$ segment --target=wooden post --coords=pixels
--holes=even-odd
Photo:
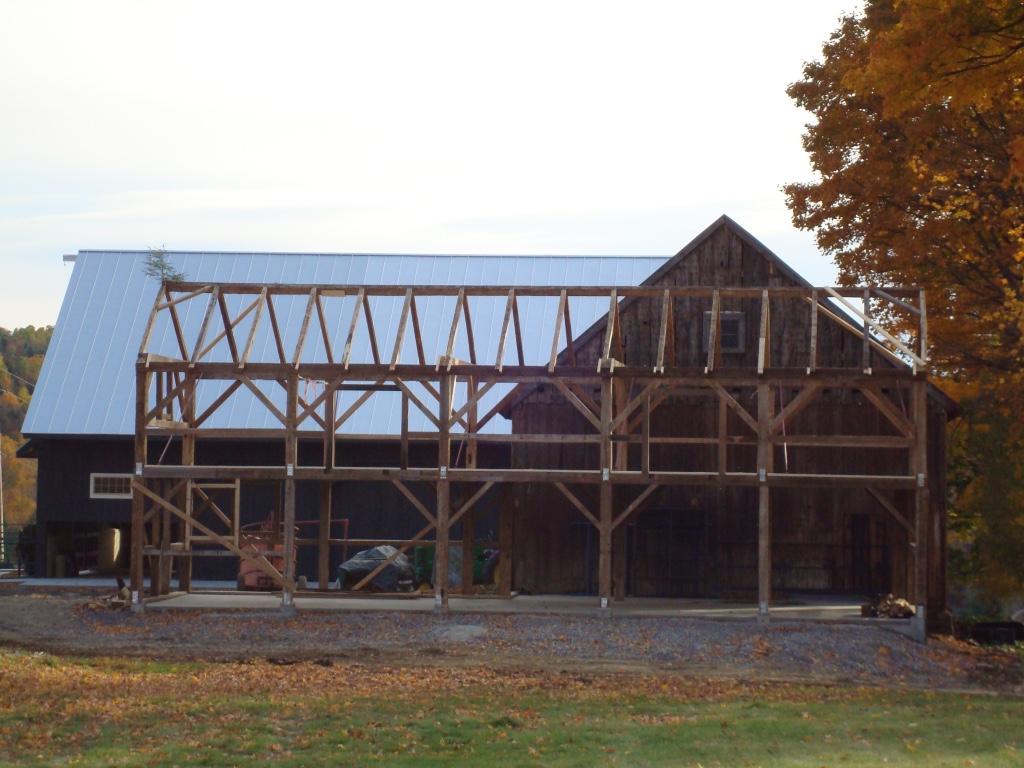
[[[409,468],[409,396],[403,391],[401,399],[401,427],[400,450],[400,468],[404,470]]]
[[[145,498],[138,489],[133,489],[131,521],[132,525],[130,577],[131,600],[132,610],[141,610],[144,585],[143,561],[144,517]],[[134,476],[137,483],[146,483],[143,474],[147,462],[146,415],[149,377],[142,364],[136,367],[136,396],[134,453],[135,465]]]
[[[718,421],[718,457],[717,461],[718,465],[718,472],[720,476],[724,476],[727,472],[728,462],[727,464],[728,410],[727,402],[719,396],[718,401],[719,406]]]
[[[328,481],[320,481],[319,513],[318,566],[318,591],[329,591],[331,581],[330,566],[330,545],[332,493],[332,483]]]
[[[613,530],[612,541],[613,592],[615,601],[623,601],[625,597],[626,565],[626,530],[627,522],[623,521],[618,527]],[[614,416],[617,416],[625,410],[628,404],[630,384],[622,380],[614,391]],[[626,471],[628,467],[628,445],[625,441],[614,445],[613,456],[613,467],[615,471]],[[623,424],[621,431],[628,433],[628,424]]]
[[[328,479],[320,482],[318,538],[318,591],[325,591],[329,589],[331,580],[330,565],[330,549],[332,506],[332,483]],[[326,382],[327,391],[324,403],[324,463],[325,471],[329,472],[335,467],[335,395],[332,382]]]
[[[184,406],[182,410],[182,420],[190,427],[194,426],[196,418],[196,393],[197,381],[194,376],[188,376],[188,384],[184,393]],[[187,555],[178,558],[179,590],[186,592],[191,591],[193,557]],[[190,432],[182,436],[182,454],[181,465],[186,466],[194,466],[195,460],[196,436]],[[194,508],[194,481],[188,480],[183,491],[184,504],[183,509],[191,519]],[[182,531],[182,545],[185,550],[191,549],[192,524],[183,521],[180,526]]]
[[[603,611],[609,609],[612,596],[612,554],[613,490],[610,478],[612,457],[611,430],[613,399],[613,383],[610,376],[603,376],[601,383],[601,446],[600,455],[602,478],[600,487],[599,546],[599,592],[600,606]]]
[[[170,555],[161,554],[158,559],[159,580],[154,592],[159,595],[165,595],[169,593],[172,567],[172,559]],[[157,538],[161,552],[168,552],[171,548],[171,532],[172,522],[170,512],[163,508],[160,515],[159,534]],[[170,486],[170,482],[165,482],[163,491],[161,495],[165,495]]]
[[[761,382],[758,386],[758,440],[757,459],[759,486],[758,521],[758,619],[767,622],[771,603],[772,571],[770,491],[766,475],[773,470],[773,445],[769,442],[773,400],[770,385]]]
[[[509,485],[505,483],[500,490],[501,495],[499,525],[499,555],[497,589],[498,594],[503,597],[511,597],[512,587],[512,551],[514,535],[514,510],[515,498]]]
[[[916,476],[915,494],[915,536],[914,559],[915,575],[914,594],[916,610],[915,625],[919,640],[924,641],[926,637],[926,612],[928,589],[927,577],[929,553],[928,526],[930,495],[928,483],[927,450],[927,380],[921,379],[913,381],[913,414],[915,422],[915,436],[913,465]]]
[[[475,526],[475,511],[470,509],[462,517],[462,592],[463,596],[475,594],[475,589],[473,583],[473,561]],[[466,443],[465,468],[470,469],[477,469],[478,444],[476,439],[468,439]],[[470,433],[475,433],[477,429],[478,415],[477,405],[473,403],[466,417]],[[476,377],[470,377],[467,382],[467,398],[471,399],[476,396],[478,385]],[[467,303],[466,307],[467,319],[467,329],[470,329]]]
[[[440,374],[439,393],[438,473],[436,512],[437,524],[435,558],[435,609],[447,610],[448,606],[450,487],[448,472],[451,456],[450,425],[451,418],[452,378],[449,374]]]
[[[284,561],[284,576],[290,582],[295,583],[295,531],[296,509],[296,483],[294,475],[297,462],[297,428],[298,376],[290,373],[287,380],[286,429],[285,450],[286,476],[284,482],[283,532],[282,538]],[[292,609],[294,596],[292,590],[284,586],[282,596],[282,608],[286,610]]]
[[[624,521],[613,531],[613,551],[614,601],[624,601],[626,593],[627,561],[627,527],[628,523]]]
[[[462,570],[461,574],[462,586],[462,595],[472,595],[475,591],[473,583],[474,560],[473,556],[475,531],[474,510],[469,510],[462,516]]]

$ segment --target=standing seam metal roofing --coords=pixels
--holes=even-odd
[[[158,284],[141,272],[148,251],[80,251],[22,432],[27,436],[126,436],[134,434],[134,363]],[[196,282],[344,284],[351,285],[434,285],[613,286],[638,285],[668,261],[667,257],[410,255],[168,252],[170,262]],[[338,431],[342,434],[394,434],[400,431],[400,397],[376,394]],[[280,426],[251,393],[239,390],[207,425],[211,427],[263,428]],[[435,360],[446,343],[455,299],[431,297],[418,303],[427,357]],[[479,359],[493,359],[504,312],[504,299],[478,299],[471,306]],[[554,313],[541,310],[538,299],[523,298],[520,307],[524,338],[550,340],[554,331]],[[374,299],[374,320],[382,351],[391,348],[382,340],[395,338],[402,299]],[[282,334],[294,347],[305,306],[304,296],[275,302]],[[571,310],[576,334],[605,315],[608,306],[597,298],[574,300]],[[148,351],[176,355],[176,345],[168,323],[156,327]],[[205,298],[178,306],[185,329],[198,329],[205,309]],[[331,317],[330,335],[333,346],[347,334],[351,297]],[[272,356],[273,341],[265,320],[256,336],[254,356]],[[354,342],[353,360],[368,359],[370,347],[364,326]],[[484,412],[508,392],[509,386],[496,386],[480,404]],[[200,410],[228,386],[222,382],[204,387]],[[271,381],[260,388],[283,409],[283,390]],[[427,430],[426,418],[412,408],[410,430]],[[317,334],[312,358],[326,360],[324,345]],[[487,431],[509,432],[509,423],[495,418]],[[415,351],[409,343],[402,352],[402,362],[412,362]],[[212,351],[210,359],[226,359],[226,344]],[[240,337],[249,332],[252,315],[235,331]],[[352,393],[341,394],[342,410],[356,398]],[[467,357],[464,340],[455,355]],[[234,298],[233,312],[241,305],[241,298]]]

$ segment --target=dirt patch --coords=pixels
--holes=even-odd
[[[518,614],[466,614],[334,612],[171,611],[134,613],[89,607],[96,595],[0,590],[0,645],[55,654],[87,656],[124,656],[160,659],[228,661],[261,658],[281,664],[302,660],[326,664],[341,661],[373,665],[482,666],[591,674],[613,671],[640,674],[664,674],[726,679],[769,680],[995,692],[1024,696],[1024,654],[1003,650],[990,650],[945,638],[922,645],[882,628],[837,624],[789,624],[683,618],[601,618],[581,616]]]

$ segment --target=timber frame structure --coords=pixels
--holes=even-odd
[[[416,543],[436,546],[435,605],[448,606],[448,559],[452,525],[463,521],[463,547],[472,546],[472,516],[488,503],[502,505],[500,595],[511,592],[511,491],[526,482],[556,488],[599,533],[598,599],[603,610],[617,594],[613,564],[613,536],[657,489],[668,486],[741,486],[758,489],[758,614],[767,619],[772,598],[771,488],[866,489],[907,532],[911,592],[923,627],[928,574],[923,544],[929,536],[927,430],[927,324],[924,292],[916,288],[708,287],[491,287],[164,283],[153,306],[136,363],[135,450],[132,511],[131,586],[135,608],[144,603],[144,561],[150,557],[151,597],[168,592],[171,558],[178,558],[179,584],[190,590],[191,558],[229,554],[252,562],[281,589],[283,607],[291,606],[297,587],[294,550],[297,543],[318,548],[320,589],[329,583],[330,521],[332,482],[373,481],[393,484],[425,520],[419,533],[397,544],[403,552]],[[370,398],[385,391],[402,399],[402,433],[372,436],[399,445],[394,466],[367,467],[338,464],[339,428]],[[283,484],[281,567],[275,567],[272,551],[244,545],[230,499],[242,482],[270,480]],[[822,392],[852,391],[876,409],[886,434],[786,434],[786,427]],[[588,427],[582,434],[496,434],[483,427],[540,386],[556,393],[579,412]],[[801,474],[778,470],[782,446],[882,452],[896,456],[893,474]],[[584,468],[476,466],[477,447],[486,441],[521,446],[558,443],[584,446],[592,465]],[[679,393],[698,393],[718,412],[718,433],[697,437],[657,435],[651,426],[658,409]],[[283,460],[272,466],[216,466],[197,463],[197,445],[208,439],[255,439],[280,442]],[[722,353],[722,322],[728,302],[758,306],[756,364],[731,365]],[[247,392],[280,423],[273,429],[217,429],[206,424],[238,391]],[[707,352],[699,364],[677,358],[674,316],[687,301],[705,307]],[[856,367],[820,367],[819,326],[825,322],[839,326],[861,346]],[[319,531],[316,537],[296,542],[296,484],[315,481],[320,487]],[[421,307],[430,299],[447,301],[447,343],[435,360],[421,333]],[[716,460],[713,469],[659,465],[654,448],[685,443],[705,447]],[[787,339],[786,366],[773,365],[772,317],[779,313],[800,313],[807,335]],[[649,348],[623,345],[622,318],[628,307],[643,304],[652,319]],[[524,338],[519,317],[524,300],[543,307],[555,321],[551,338]],[[474,307],[484,300],[504,306],[498,339],[474,339]],[[583,299],[601,302],[608,314],[583,333],[575,333],[573,308]],[[278,305],[289,300],[306,305],[297,339],[281,331]],[[399,326],[380,336],[374,313],[382,300],[401,307]],[[148,350],[159,323],[173,334],[175,353],[161,355]],[[436,463],[416,467],[409,461],[411,443],[436,447]],[[178,313],[189,301],[204,304],[201,327],[187,328]],[[180,442],[180,464],[166,465],[154,457],[171,438]],[[299,439],[322,445],[312,466],[299,463]],[[737,470],[730,458],[739,444],[756,450],[756,460]],[[426,417],[431,429],[415,433],[410,429],[410,408]],[[483,397],[495,387],[504,395],[498,404],[481,413]],[[356,332],[369,336],[366,357],[357,356]],[[355,401],[342,411],[337,404],[339,392],[356,393]],[[452,456],[455,442],[466,449],[462,467]],[[338,339],[329,338],[330,327],[348,328]],[[738,417],[742,431],[725,426]],[[311,397],[305,382],[318,382]],[[796,394],[783,403],[782,389]]]

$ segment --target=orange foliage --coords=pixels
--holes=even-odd
[[[863,14],[845,18],[823,49],[823,60],[805,65],[803,79],[789,87],[790,96],[814,116],[803,141],[818,177],[813,182],[784,187],[796,226],[814,231],[820,248],[834,258],[845,283],[920,285],[928,291],[929,332],[936,375],[959,390],[967,420],[954,448],[974,454],[955,456],[957,501],[975,506],[982,531],[999,529],[998,544],[1016,558],[1001,554],[994,566],[1014,574],[1010,581],[1024,586],[1024,528],[1019,500],[1004,487],[1007,467],[1024,467],[1024,209],[1024,6],[1017,0],[868,0]]]

